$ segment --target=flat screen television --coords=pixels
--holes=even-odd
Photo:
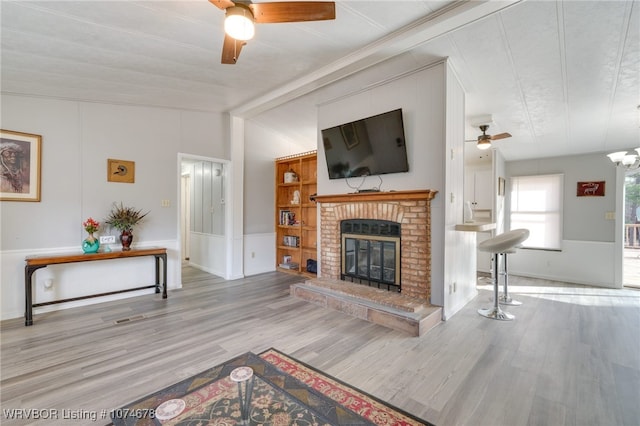
[[[334,179],[405,172],[409,171],[402,113],[402,108],[321,130],[329,178]]]

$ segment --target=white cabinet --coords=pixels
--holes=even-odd
[[[475,210],[492,210],[492,195],[493,191],[492,178],[492,174],[491,170],[465,170],[465,178],[464,201],[471,201],[472,207]]]
[[[491,169],[483,169],[465,168],[465,177],[464,200],[471,202],[475,221],[488,222],[493,222],[492,208],[493,198],[493,182]],[[477,251],[477,270],[483,272],[491,272],[491,253]],[[477,244],[493,236],[491,232],[479,232],[477,235]]]

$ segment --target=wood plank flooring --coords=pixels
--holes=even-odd
[[[438,425],[575,425],[639,425],[640,413],[640,290],[611,290],[511,277],[511,294],[525,305],[507,309],[517,317],[513,322],[497,322],[477,315],[477,308],[491,306],[489,284],[480,280],[479,296],[448,321],[420,337],[413,337],[333,311],[327,310],[289,296],[289,285],[301,279],[278,271],[229,282],[191,268],[185,268],[183,289],[171,291],[167,300],[151,295],[35,315],[33,327],[24,327],[22,318],[1,323],[1,425],[102,425],[110,423],[102,414],[249,350],[256,354],[272,346],[359,388]],[[86,416],[82,419],[7,420],[8,410],[18,408],[39,410],[54,409],[58,416]],[[96,423],[86,417],[94,411],[97,415]]]

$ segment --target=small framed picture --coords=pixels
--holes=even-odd
[[[131,161],[112,159],[108,159],[107,174],[107,180],[110,182],[133,183],[135,182],[135,162]]]
[[[40,202],[41,174],[41,149],[42,137],[38,135],[6,130],[0,130],[0,201],[29,201]]]
[[[592,181],[590,182],[577,182],[577,197],[594,196],[605,196],[605,181]]]

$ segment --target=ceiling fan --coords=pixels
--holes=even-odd
[[[490,126],[485,124],[486,125],[480,125],[479,127],[483,134],[477,137],[477,148],[483,150],[490,148],[492,140],[497,140],[511,137],[512,135],[508,133],[502,133],[494,135],[487,135],[486,132]]]
[[[222,64],[235,64],[238,59],[241,49],[254,34],[254,23],[276,23],[327,20],[335,19],[335,2],[324,2],[294,1],[255,3],[243,0],[236,1],[226,0],[209,0],[212,4],[226,12],[225,25],[225,36],[222,53]]]

